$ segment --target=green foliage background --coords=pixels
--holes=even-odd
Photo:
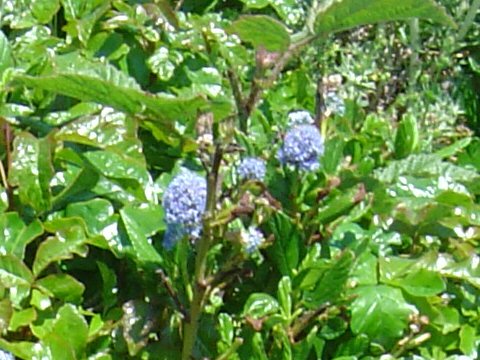
[[[22,359],[345,359],[476,359],[480,341],[480,258],[478,253],[480,233],[479,44],[478,1],[452,0],[354,0],[322,1],[264,0],[140,1],[100,0],[0,0],[0,348]],[[185,238],[169,251],[162,246],[165,229],[162,193],[182,165],[214,178],[215,202],[204,223],[209,230],[196,244]],[[281,165],[275,157],[287,127],[287,113],[301,108],[313,113],[326,141],[319,171],[306,174]],[[240,183],[234,174],[240,158],[247,155],[261,157],[268,163],[265,182]],[[252,224],[260,227],[267,241],[251,256],[241,246],[241,230]],[[333,113],[325,107],[322,90],[331,86],[345,102],[346,113]],[[196,261],[205,265],[205,273],[196,271]]]

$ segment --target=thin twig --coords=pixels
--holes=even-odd
[[[168,277],[166,275],[162,269],[158,269],[156,272],[160,277],[163,284],[170,296],[174,302],[177,308],[183,316],[185,320],[185,321],[189,321],[189,315],[185,309],[185,308],[182,303],[179,299],[177,294],[173,288]]]
[[[181,8],[184,2],[184,0],[178,0],[178,2],[177,2],[175,7],[175,11],[180,11]]]
[[[259,101],[264,90],[272,86],[275,81],[290,59],[300,51],[307,45],[319,37],[316,34],[311,36],[308,36],[291,45],[287,51],[281,55],[271,71],[271,74],[265,79],[254,78],[252,84],[251,89],[245,104],[245,115],[247,119],[249,117]]]

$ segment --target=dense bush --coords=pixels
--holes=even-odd
[[[0,358],[42,359],[378,359],[476,359],[480,342],[480,256],[480,186],[479,91],[479,27],[475,20],[480,2],[417,0],[204,0],[200,1],[42,0],[2,0],[0,4],[0,318]]]

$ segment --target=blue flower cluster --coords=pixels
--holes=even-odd
[[[266,168],[265,161],[261,159],[250,157],[243,159],[239,165],[237,171],[238,176],[242,180],[256,180],[261,181],[265,178],[266,172]]]
[[[322,137],[317,127],[313,125],[297,125],[288,130],[285,136],[283,146],[278,150],[277,157],[282,164],[289,164],[294,166],[301,170],[310,171],[316,171],[319,167],[319,158],[323,153],[324,149]]]
[[[207,193],[207,187],[206,180],[202,177],[189,170],[183,169],[171,182],[168,186],[164,194],[163,201],[163,206],[165,210],[165,220],[167,224],[167,228],[164,240],[164,247],[171,248],[178,240],[187,235],[193,238],[199,238],[202,230],[202,218],[205,210]]]
[[[342,98],[338,96],[337,92],[332,91],[330,91],[326,93],[325,98],[325,104],[327,111],[331,114],[336,114],[340,116],[344,116],[346,109],[345,104]]]
[[[244,243],[246,252],[249,254],[253,253],[265,240],[264,236],[257,228],[253,227],[249,227],[246,231],[242,231],[242,239]]]
[[[304,125],[308,124],[310,125],[314,124],[314,120],[309,112],[304,110],[297,110],[299,111],[294,111],[289,113],[288,116],[288,122],[289,126]]]

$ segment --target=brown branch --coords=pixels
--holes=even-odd
[[[185,309],[177,294],[173,288],[168,277],[166,275],[162,269],[160,269],[156,270],[156,272],[160,277],[163,285],[174,302],[177,308],[183,316],[185,320],[185,321],[189,321],[189,315]]]

